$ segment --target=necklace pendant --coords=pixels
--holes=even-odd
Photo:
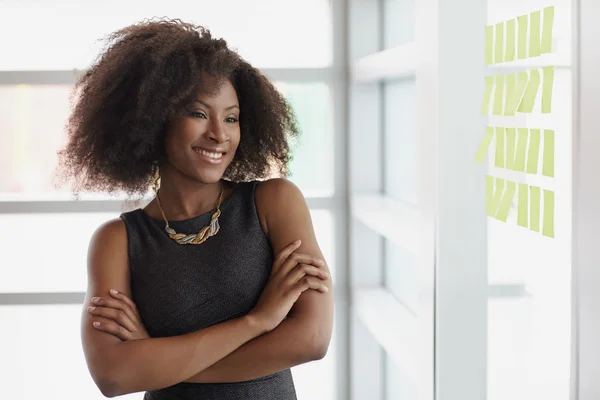
[[[216,218],[212,221],[211,222],[210,226],[211,230],[211,236],[213,236],[217,234],[219,232],[220,228],[219,222],[218,218]]]
[[[188,244],[192,242],[196,239],[197,235],[195,234],[190,234],[192,235],[188,235],[180,239],[176,239],[176,241],[180,244]]]

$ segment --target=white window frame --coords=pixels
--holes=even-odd
[[[597,44],[600,37],[600,27],[598,23],[600,11],[596,0],[573,0],[573,133],[572,157],[573,163],[572,277],[572,359],[571,400],[594,400],[600,398],[600,345],[598,339],[600,335],[600,292],[597,287],[600,280],[600,270],[598,266],[598,251],[600,214],[598,210],[600,203],[600,181],[598,177],[600,162],[598,155],[600,151],[600,115],[598,111],[598,94],[600,90],[600,55]]]

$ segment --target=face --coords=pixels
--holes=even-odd
[[[240,128],[239,121],[240,111],[238,99],[235,89],[229,81],[225,80],[223,84],[215,94],[198,93],[194,102],[186,107],[184,118],[170,125],[165,140],[165,145],[169,167],[177,170],[190,178],[203,183],[215,183],[221,179],[226,169],[233,159],[240,140]]]

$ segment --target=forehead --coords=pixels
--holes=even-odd
[[[221,77],[221,78],[212,77],[204,73],[201,78],[201,88],[196,95],[196,98],[205,102],[210,103],[228,102],[227,106],[230,106],[232,102],[236,104],[238,100],[236,91],[229,79]]]

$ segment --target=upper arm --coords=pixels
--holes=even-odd
[[[93,234],[88,248],[87,265],[88,285],[82,311],[81,326],[82,343],[88,367],[93,378],[98,386],[109,385],[107,374],[110,367],[110,359],[114,346],[121,341],[118,337],[95,329],[92,325],[93,321],[107,322],[104,318],[91,315],[87,310],[92,297],[109,297],[109,289],[116,289],[131,298],[127,245],[127,236],[125,224],[121,219],[113,219],[100,226]]]
[[[299,238],[302,242],[298,252],[307,254],[325,261],[317,241],[309,209],[301,192],[293,183],[285,179],[272,179],[259,184],[256,190],[257,207],[275,254],[277,254],[285,247]],[[291,310],[290,317],[301,318],[305,324],[313,329],[310,335],[314,335],[318,345],[327,347],[330,340],[333,321],[333,281],[329,279],[323,283],[330,289],[327,293],[322,293],[312,290],[308,290],[301,295]],[[325,266],[325,270],[329,273],[329,268]]]

